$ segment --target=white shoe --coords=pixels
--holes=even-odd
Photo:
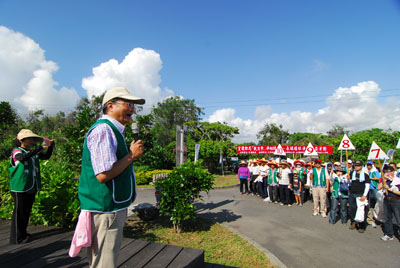
[[[381,240],[386,241],[390,241],[394,240],[394,238],[387,235],[383,235],[385,236],[381,237]]]
[[[322,217],[325,218],[327,217],[326,213],[321,213]]]
[[[370,225],[374,228],[377,228],[377,225],[374,223],[373,223]]]
[[[314,216],[318,216],[318,212],[314,212],[313,215]]]
[[[288,207],[291,207],[293,205],[289,204],[288,203]]]

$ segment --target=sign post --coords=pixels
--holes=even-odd
[[[378,160],[378,165],[379,163],[380,170],[382,173],[382,175],[384,175],[383,173],[382,166],[380,160],[385,160],[389,159],[389,158],[383,150],[373,141],[371,147],[368,157],[368,160]],[[382,176],[384,185],[386,184],[386,180],[384,176]],[[387,189],[386,190],[386,194],[388,194]]]
[[[348,151],[351,150],[355,150],[355,148],[353,144],[351,142],[349,138],[345,133],[344,135],[338,149],[339,150],[343,151],[344,149],[346,152],[346,164],[348,161]],[[342,162],[342,159],[341,160]]]

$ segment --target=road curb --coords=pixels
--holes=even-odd
[[[241,233],[229,226],[223,223],[219,223],[223,226],[231,231],[235,233],[242,238],[250,243],[265,254],[270,261],[275,265],[281,268],[289,268],[281,261],[280,261],[278,257],[255,241],[247,236]]]
[[[219,186],[213,187],[212,189],[214,190],[221,189],[234,188],[239,186],[241,184],[235,184],[233,185]]]

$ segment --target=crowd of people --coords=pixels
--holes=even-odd
[[[350,221],[349,229],[364,233],[368,224],[374,228],[383,223],[384,235],[380,238],[384,241],[392,241],[395,235],[400,240],[400,164],[396,165],[393,161],[384,165],[381,171],[374,161],[368,160],[365,165],[361,160],[353,161],[349,159],[346,163],[332,162],[323,163],[319,158],[308,162],[302,160],[280,159],[253,159],[248,162],[242,161],[238,170],[238,179],[240,183],[240,194],[254,195],[262,198],[265,202],[279,204],[283,206],[303,206],[304,202],[309,201],[313,202],[313,216],[329,217],[329,223],[334,224],[340,220],[342,224],[346,224]],[[392,227],[395,219],[396,228]]]

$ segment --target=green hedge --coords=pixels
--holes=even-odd
[[[30,220],[31,223],[66,227],[73,227],[80,213],[80,204],[77,193],[78,189],[78,180],[73,178],[78,174],[74,174],[65,164],[50,160],[41,162],[42,188],[36,195],[35,201],[33,205]],[[9,182],[8,161],[0,161],[0,191],[1,197],[0,218],[11,220],[14,202],[9,189]]]
[[[135,171],[136,181],[137,185],[148,185],[153,179],[153,175],[160,174],[168,173],[168,174],[172,172],[172,170],[155,170],[151,171]]]
[[[50,160],[41,162],[42,188],[40,192],[36,194],[36,199],[33,205],[30,221],[31,223],[66,227],[74,227],[80,212],[80,203],[78,197],[78,188],[79,180],[73,179],[80,176],[73,172],[63,163]],[[0,161],[0,218],[7,219],[11,219],[14,203],[9,188],[9,172],[8,170],[9,160]],[[154,174],[166,173],[170,173],[172,170],[155,170],[153,171],[140,171],[136,172],[136,176],[137,184],[149,184],[152,180]]]

